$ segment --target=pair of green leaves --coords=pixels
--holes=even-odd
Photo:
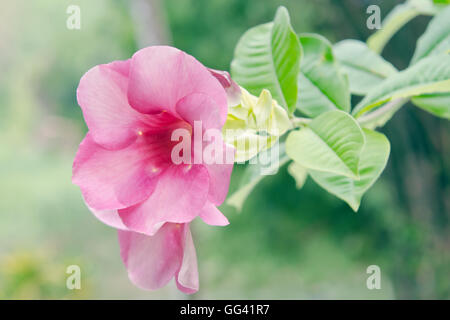
[[[353,114],[358,117],[393,100],[397,100],[403,103],[409,98],[417,106],[437,116],[450,119],[450,7],[448,6],[443,9],[433,18],[424,34],[419,38],[415,52],[411,62],[410,67],[400,72],[389,75],[382,81],[369,90],[363,100],[353,109]],[[384,124],[386,120],[378,124]]]
[[[252,190],[264,177],[268,173],[275,172],[290,160],[295,160],[288,167],[289,173],[295,178],[298,189],[302,186],[308,175],[318,184],[326,190],[348,203],[357,212],[363,194],[372,186],[384,169],[388,159],[390,150],[389,142],[383,134],[367,129],[361,129],[355,120],[349,115],[342,111],[328,111],[315,118],[310,124],[298,131],[294,131],[289,134],[285,145],[280,144],[279,159],[269,165],[270,170],[265,169],[265,174],[261,174],[263,167],[259,164],[249,165],[244,172],[237,191],[226,202],[240,210],[245,200]],[[270,149],[263,152],[269,153]]]
[[[374,183],[384,169],[390,152],[389,142],[383,134],[367,129],[361,129],[357,122],[347,113],[340,111],[329,111],[317,117],[304,128],[290,133],[286,141],[286,150],[289,157],[295,161],[295,165],[291,167],[291,174],[296,178],[297,184],[302,178],[302,168],[310,175],[313,180],[329,192],[344,200],[357,212],[362,196]]]
[[[376,181],[385,167],[390,151],[389,141],[383,134],[367,129],[362,129],[350,114],[350,93],[366,94],[375,85],[381,83],[388,77],[398,72],[394,67],[368,48],[363,42],[348,40],[339,43],[334,47],[323,37],[310,34],[301,34],[299,38],[304,51],[299,78],[299,95],[297,109],[305,115],[315,118],[300,130],[291,132],[286,141],[286,153],[294,161],[288,168],[289,173],[295,178],[297,187],[301,187],[308,175],[323,188],[348,203],[353,210],[358,210],[362,196]]]

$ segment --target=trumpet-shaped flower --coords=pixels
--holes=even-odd
[[[192,141],[197,138],[193,129],[195,120],[202,123],[200,135],[210,129],[221,129],[227,119],[227,93],[219,80],[205,67],[193,57],[175,48],[163,46],[156,46],[143,49],[135,53],[131,59],[97,66],[88,71],[81,79],[77,92],[77,98],[89,131],[80,145],[73,166],[73,183],[79,186],[87,206],[103,222],[118,229],[122,257],[130,278],[136,285],[146,289],[155,289],[165,285],[174,276],[179,289],[189,294],[198,290],[198,280],[195,250],[188,224],[198,216],[210,225],[225,225],[229,222],[216,207],[224,201],[227,193],[233,164],[228,161],[215,164],[189,163],[175,164],[172,160],[171,152],[177,141],[172,140],[172,133],[178,129],[185,129],[190,133]],[[220,145],[224,155],[234,151],[221,140]],[[195,149],[191,152],[195,157]]]

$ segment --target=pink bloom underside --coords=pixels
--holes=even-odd
[[[128,271],[130,280],[137,286],[143,289],[154,290],[164,286],[174,276],[178,288],[183,292],[189,294],[196,292],[199,286],[198,279],[197,262],[195,249],[188,223],[184,224],[165,223],[151,236],[131,231],[125,226],[116,211],[100,211],[92,210],[98,219],[106,224],[118,229],[118,234],[121,256]],[[218,210],[215,206],[210,203],[204,207],[200,214],[201,218],[207,223],[215,225],[225,225],[229,222]]]
[[[175,275],[179,289],[187,293],[195,291],[198,286],[195,252],[188,225],[197,215],[207,223],[213,225],[225,225],[229,223],[216,207],[224,201],[228,190],[232,164],[214,164],[176,165],[171,162],[171,150],[175,142],[170,139],[172,131],[178,128],[184,128],[192,132],[193,121],[202,121],[203,130],[223,127],[227,113],[227,96],[221,84],[207,69],[191,56],[171,47],[151,47],[138,51],[131,59],[94,67],[83,76],[78,87],[77,96],[89,131],[79,148],[73,166],[73,182],[79,186],[87,205],[99,220],[118,229],[122,256],[132,281],[142,288],[153,289],[163,285]],[[223,143],[224,155],[229,147]]]
[[[189,294],[197,291],[199,286],[196,254],[188,224],[175,224],[167,223],[161,227],[155,235],[150,237],[139,233],[119,230],[118,233],[121,257],[125,265],[129,271],[129,277],[132,282],[139,287],[144,289],[151,290],[157,289],[164,286],[175,276],[177,287],[182,291]]]

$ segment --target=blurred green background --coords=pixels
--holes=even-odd
[[[319,32],[334,42],[347,38],[364,40],[373,32],[366,28],[366,9],[369,4],[379,4],[384,17],[398,1],[326,0],[146,0],[124,1],[114,0],[28,1],[2,1],[0,10],[0,299],[35,299],[110,298],[119,299],[187,298],[172,284],[156,292],[142,291],[131,284],[120,259],[115,230],[97,221],[84,205],[78,188],[71,184],[71,166],[78,144],[87,130],[77,103],[75,94],[79,79],[87,70],[95,65],[129,57],[139,48],[152,44],[171,44],[193,55],[208,67],[228,70],[234,47],[242,33],[250,27],[271,20],[278,5],[285,5],[289,9],[296,32]],[[250,196],[241,213],[225,205],[221,207],[231,223],[227,228],[211,227],[195,220],[193,230],[199,263],[201,291],[188,298],[259,299],[385,299],[450,298],[450,186],[450,131],[448,122],[433,117],[417,108],[405,106],[383,130],[391,141],[392,151],[386,171],[364,198],[359,212],[355,214],[345,203],[326,193],[309,180],[301,191],[296,190],[294,182],[283,167],[278,175],[265,178]],[[417,39],[424,30],[430,17],[419,17],[400,31],[385,49],[384,56],[400,69],[407,66]],[[70,291],[66,287],[66,267],[72,264],[80,265],[82,272],[82,289]],[[368,290],[366,268],[373,264],[381,266],[382,290]],[[71,3],[81,7],[81,30],[66,29],[67,8]],[[235,171],[233,182],[238,180],[239,170]]]

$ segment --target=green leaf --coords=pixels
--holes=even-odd
[[[325,38],[319,35],[313,34],[302,34],[299,36],[303,49],[304,55],[300,66],[301,71],[298,80],[298,96],[297,109],[306,115],[311,117],[315,117],[327,111],[334,110],[350,111],[350,91],[347,76],[340,70],[339,65],[333,54],[331,43]]]
[[[425,32],[418,40],[415,52],[411,62],[413,64],[425,57],[436,54],[444,53],[450,51],[450,7],[447,7],[434,17],[428,26]]]
[[[445,7],[440,13],[435,16],[428,26],[426,32],[418,39],[416,50],[410,64],[414,64],[426,57],[450,52],[450,7]],[[417,106],[439,117],[450,119],[450,94],[446,93],[437,93],[435,94],[423,94],[412,99],[412,102]]]
[[[380,106],[394,99],[401,98],[411,98],[427,94],[445,93],[450,92],[450,55],[443,54],[441,55],[435,55],[422,59],[416,64],[392,76],[385,80],[370,92],[354,109],[353,114],[357,117],[372,109]]]
[[[313,180],[323,188],[341,199],[347,202],[354,211],[358,210],[362,196],[376,181],[386,166],[390,151],[390,145],[388,140],[383,134],[366,129],[362,129],[365,135],[365,144],[362,151],[359,165],[360,179],[354,180],[347,177],[324,172],[314,171],[308,171]]]
[[[254,95],[259,95],[262,90],[266,89],[270,91],[274,99],[282,106],[291,112],[295,110],[297,98],[297,80],[302,52],[300,44],[298,39],[290,24],[290,20],[288,12],[286,8],[280,7],[277,12],[273,23],[269,23],[257,26],[248,30],[241,38],[236,46],[234,58],[231,64],[231,70],[233,78],[235,81]]]
[[[375,129],[375,128],[384,126],[393,116],[409,99],[405,99],[400,98],[395,100],[391,100],[390,102],[385,104],[382,108],[379,108],[373,112],[370,112],[361,117],[358,118],[358,122],[360,125],[362,127],[370,129]]]
[[[293,177],[296,183],[296,187],[297,189],[301,189],[306,181],[308,173],[306,169],[297,163],[295,162],[291,162],[288,167],[287,170],[289,174]]]
[[[374,87],[390,76],[397,73],[397,71],[392,64],[383,59],[382,57],[367,47],[366,43],[356,40],[344,40],[334,45],[334,52],[341,65],[344,72],[347,73],[349,80],[351,92],[358,95],[365,95]]]
[[[450,4],[450,0],[433,0],[434,3],[438,5],[446,5]]]
[[[450,8],[448,5],[439,13],[432,19],[425,32],[418,40],[415,52],[411,62],[412,65],[423,58],[434,54],[447,53],[450,51]]]
[[[263,151],[266,153],[263,157],[268,157],[265,159],[273,159],[270,163],[264,166],[259,163],[254,164],[250,163],[246,167],[238,186],[237,190],[226,200],[226,203],[234,207],[240,212],[244,203],[248,196],[259,182],[266,176],[275,174],[278,170],[281,167],[289,161],[289,159],[286,154],[284,144],[280,142],[279,147],[279,156],[274,159],[270,158],[270,150]]]
[[[397,5],[386,17],[383,21],[381,29],[368,38],[367,43],[370,49],[377,53],[381,53],[387,43],[397,31],[401,29],[405,24],[419,15],[432,15],[437,11],[430,0],[409,0],[404,3]]]
[[[361,129],[355,120],[348,114],[342,111],[329,111],[316,118],[304,128],[290,133],[286,141],[286,152],[290,158],[300,165],[308,169],[329,172],[353,178],[358,178],[358,168],[359,158],[364,142],[364,136]]]
[[[429,112],[436,116],[448,119],[450,119],[450,93],[439,93],[435,94],[427,94],[418,96],[412,99],[412,102],[417,106],[428,112]]]

